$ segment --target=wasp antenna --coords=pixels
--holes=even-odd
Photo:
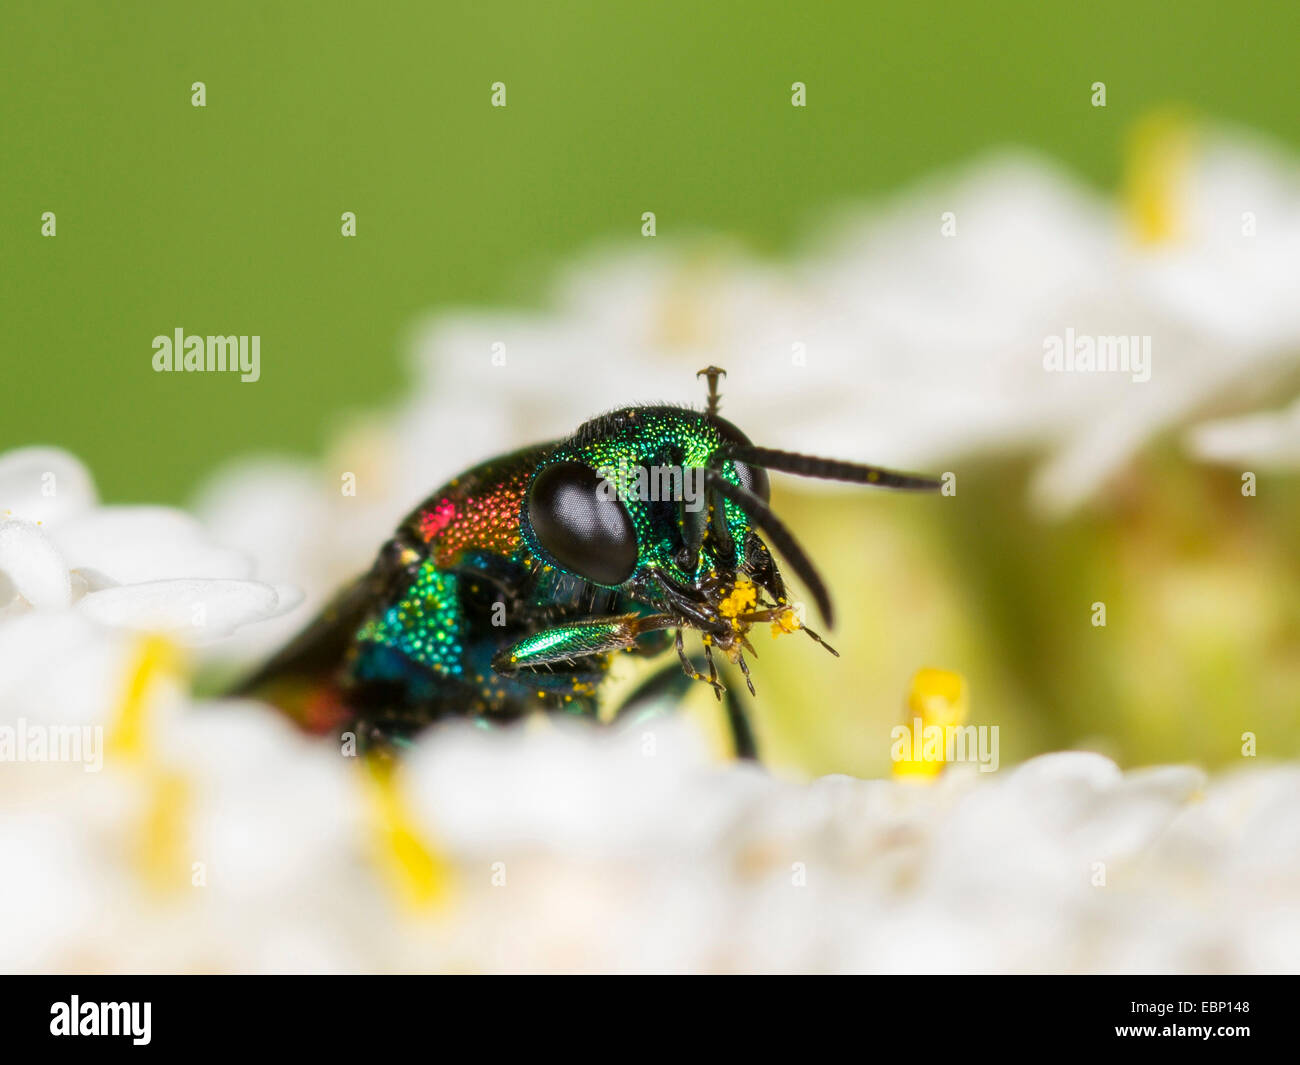
[[[740,486],[731,484],[715,469],[707,466],[705,476],[711,487],[724,497],[737,504],[760,530],[767,534],[772,544],[784,557],[812,594],[821,614],[830,626],[833,622],[833,612],[830,597],[823,581],[807,555],[789,531],[762,499]]]
[[[806,626],[800,626],[802,631],[836,657],[840,657],[839,652],[825,641],[821,636]]]
[[[716,415],[719,410],[721,397],[717,390],[718,378],[726,376],[726,371],[718,367],[710,365],[697,373],[696,377],[706,376],[708,380],[708,398],[706,410],[707,415]]]
[[[802,476],[904,490],[936,491],[942,487],[942,482],[932,477],[889,470],[884,468],[805,455],[797,453],[736,443],[726,446],[727,457],[767,469]]]

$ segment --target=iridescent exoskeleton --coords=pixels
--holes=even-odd
[[[826,586],[798,543],[769,507],[767,470],[898,489],[934,490],[940,483],[925,477],[758,447],[718,412],[718,368],[709,367],[709,400],[704,411],[672,406],[625,407],[589,420],[569,438],[516,451],[468,470],[439,489],[402,522],[371,568],[239,689],[279,704],[312,729],[352,729],[368,743],[400,744],[431,721],[460,715],[493,725],[542,709],[596,717],[603,682],[613,653],[658,654],[675,645],[678,662],[651,679],[619,708],[623,713],[676,678],[705,681],[723,698],[739,756],[755,755],[753,735],[738,697],[720,680],[715,651],[740,671],[753,694],[746,654],[751,627],[770,623],[776,633],[802,631],[819,642],[791,601],[772,550],[781,555],[804,584],[829,625],[832,609]],[[688,629],[700,634],[701,651],[689,653],[682,637]]]

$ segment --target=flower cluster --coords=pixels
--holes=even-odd
[[[85,469],[64,453],[23,451],[0,458],[9,511],[0,529],[6,600],[0,619],[0,743],[17,729],[91,727],[104,733],[102,766],[7,758],[0,771],[1,906],[12,916],[0,946],[4,970],[364,971],[765,971],[1282,970],[1294,967],[1300,940],[1293,902],[1300,895],[1299,770],[1268,767],[1207,780],[1197,769],[1170,767],[1125,773],[1096,753],[1050,754],[991,777],[955,766],[932,783],[829,777],[803,784],[713,757],[689,722],[665,715],[616,731],[540,723],[491,736],[466,726],[430,732],[396,771],[366,763],[332,740],[308,739],[264,705],[191,697],[176,641],[192,638],[196,606],[222,631],[271,614],[285,595],[250,579],[247,560],[210,543],[197,523],[172,510],[98,507]],[[28,490],[51,472],[60,488],[49,496]]]

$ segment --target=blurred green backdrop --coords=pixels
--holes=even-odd
[[[781,251],[831,204],[885,189],[997,143],[1018,142],[1050,151],[1104,187],[1117,181],[1123,132],[1133,118],[1169,100],[1300,143],[1295,77],[1300,5],[1110,0],[1086,4],[953,3],[641,3],[205,4],[6,2],[0,10],[0,227],[5,405],[0,421],[0,448],[45,441],[87,458],[108,500],[181,500],[219,460],[253,448],[318,453],[344,408],[385,402],[403,386],[399,340],[416,314],[444,304],[537,301],[551,264],[601,237],[637,235],[642,210],[656,210],[660,236],[707,229],[739,236],[761,251]],[[151,373],[151,337],[180,326],[197,333],[261,334],[264,376],[255,388],[216,378]],[[340,239],[339,214],[357,212],[359,238]],[[1108,108],[1087,106],[1092,81],[1108,83]],[[489,85],[507,82],[509,108],[489,107]],[[788,106],[793,80],[808,84],[809,107]],[[40,237],[40,214],[57,212],[58,239]],[[207,108],[190,106],[190,84],[207,83]]]

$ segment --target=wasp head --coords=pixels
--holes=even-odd
[[[723,372],[709,367],[710,399],[705,411],[669,406],[624,407],[589,421],[553,448],[538,466],[528,490],[522,528],[528,545],[547,562],[589,583],[615,590],[702,633],[709,644],[738,659],[751,625],[770,621],[778,632],[804,628],[801,615],[790,602],[769,543],[803,582],[829,625],[832,612],[829,594],[813,563],[769,506],[768,469],[895,488],[934,489],[938,482],[880,469],[756,447],[742,431],[717,413],[717,378]]]

